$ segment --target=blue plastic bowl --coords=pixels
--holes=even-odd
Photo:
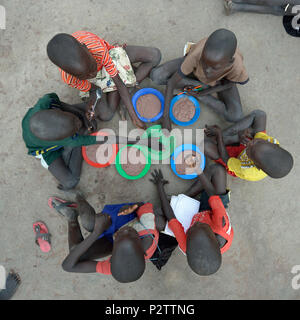
[[[188,150],[194,151],[200,154],[201,156],[201,168],[202,172],[204,170],[206,161],[205,156],[196,145],[190,144],[185,144],[176,148],[174,152],[171,157],[171,167],[174,173],[179,177],[186,180],[193,179],[197,177],[197,174],[185,175],[181,175],[177,173],[176,169],[175,160],[181,152]]]
[[[180,94],[182,95],[175,96],[171,101],[170,108],[169,112],[171,120],[176,124],[182,126],[188,126],[196,122],[198,119],[199,118],[201,109],[200,110],[200,105],[197,99],[191,96],[189,96],[185,94]],[[195,114],[193,118],[190,121],[186,122],[182,122],[176,119],[174,115],[173,114],[173,108],[175,103],[179,100],[186,97],[193,102],[193,103],[195,107]]]
[[[164,97],[162,93],[155,89],[151,88],[143,88],[136,92],[132,98],[132,102],[134,107],[134,109],[137,115],[140,120],[147,123],[150,122],[154,122],[160,119],[162,116],[164,112]],[[160,100],[161,104],[161,110],[158,115],[157,114],[154,118],[150,119],[142,117],[137,110],[136,104],[138,99],[143,95],[147,95],[145,94],[152,94],[154,95]]]

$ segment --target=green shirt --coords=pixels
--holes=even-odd
[[[47,94],[38,100],[37,104],[32,108],[30,108],[24,117],[22,121],[23,139],[28,150],[28,154],[36,156],[41,154],[49,166],[56,158],[60,157],[64,146],[74,147],[91,145],[96,144],[96,137],[87,135],[79,135],[77,134],[71,137],[66,138],[62,140],[52,141],[48,141],[42,140],[38,138],[31,132],[30,127],[30,119],[36,112],[53,108],[58,108],[62,105],[58,97],[55,93],[50,93],[52,94]]]

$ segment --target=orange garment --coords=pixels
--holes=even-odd
[[[110,44],[96,35],[92,33],[84,31],[78,31],[74,33],[73,32],[72,36],[87,47],[89,51],[95,59],[97,63],[97,71],[99,71],[104,67],[108,73],[113,79],[118,73],[118,71],[111,58],[109,54],[109,50],[113,48]],[[66,83],[71,87],[75,88],[81,91],[88,92],[91,88],[91,83],[87,80],[81,80],[71,75],[60,69],[62,80]]]
[[[209,225],[214,233],[219,235],[223,237],[227,241],[225,245],[221,249],[222,254],[228,250],[231,245],[233,238],[234,233],[230,223],[229,217],[219,196],[211,196],[208,201],[210,206],[212,210],[203,211],[195,214],[192,220],[190,227],[193,227],[194,223],[199,222],[204,223]],[[183,252],[186,253],[186,234],[181,224],[176,218],[169,221],[169,227],[173,232],[180,247]],[[223,227],[223,217],[225,220],[225,224]]]

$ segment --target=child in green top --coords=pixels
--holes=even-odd
[[[128,141],[128,138],[116,137],[105,137],[100,141],[99,137],[86,135],[88,129],[96,130],[96,122],[89,123],[85,115],[85,111],[86,107],[85,103],[77,105],[69,105],[60,101],[56,93],[46,94],[46,95],[40,99],[34,107],[29,109],[22,121],[23,138],[29,154],[41,159],[42,165],[49,170],[52,174],[60,183],[58,189],[68,190],[74,188],[78,183],[80,179],[82,160],[81,146],[106,143],[114,144],[113,143],[135,144],[139,140]],[[139,143],[148,146],[148,139],[143,139]]]

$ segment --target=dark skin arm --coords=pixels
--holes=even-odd
[[[130,116],[135,126],[140,127],[138,128],[144,129],[146,128],[145,124],[140,121],[137,116],[134,110],[133,103],[132,105],[131,97],[127,88],[118,74],[113,79],[122,100],[127,109]]]
[[[229,158],[223,138],[223,136],[221,128],[215,125],[213,126],[208,126],[206,125],[205,133],[207,137],[216,137],[216,140],[218,148],[219,153],[222,160],[226,163],[228,162]]]
[[[153,178],[149,180],[154,183],[157,187],[163,211],[168,221],[169,221],[175,218],[176,219],[172,208],[167,197],[164,187],[164,185],[168,183],[164,178],[162,173],[161,170],[153,170],[155,171],[151,173]],[[206,176],[203,172],[199,175],[199,178],[203,186],[209,197],[216,194],[215,189],[211,182]]]
[[[237,133],[247,129],[251,129],[251,130],[254,134],[258,132],[266,130],[266,114],[264,111],[260,110],[254,110],[249,114],[239,121],[223,131],[224,136],[225,135],[232,135],[239,134]]]
[[[173,74],[173,75],[168,81],[166,88],[165,97],[165,106],[164,110],[162,128],[169,130],[170,132],[171,130],[171,123],[169,115],[170,102],[171,102],[173,96],[173,92],[177,87],[182,78],[178,72],[177,72]]]
[[[158,170],[154,170],[151,174],[153,178],[149,180],[154,183],[157,187],[163,211],[168,221],[172,220],[172,219],[176,218],[174,214],[173,210],[170,204],[164,189],[164,185],[169,183],[168,181],[164,179],[163,175],[160,169]]]
[[[215,188],[210,179],[209,180],[203,171],[202,171],[199,158],[195,157],[190,157],[192,158],[186,159],[186,162],[189,168],[195,172],[191,172],[191,174],[196,173],[198,174],[198,178],[203,188],[206,192],[209,197],[216,194],[216,192]]]
[[[80,261],[81,256],[91,247],[102,233],[110,227],[111,223],[111,219],[109,215],[105,214],[97,214],[95,218],[95,226],[93,232],[83,241],[70,251],[69,255],[65,259],[62,264],[63,269],[68,272],[83,273],[92,273],[96,272],[97,261]]]
[[[91,132],[95,132],[97,129],[97,124],[92,118],[88,118],[86,113],[81,109],[76,106],[82,106],[82,104],[78,105],[70,105],[63,102],[62,101],[60,109],[63,111],[68,112],[69,112],[77,116],[83,123],[86,128],[88,128],[88,131]]]
[[[111,144],[120,144],[129,145],[127,144],[133,145],[138,144],[136,145],[146,146],[152,149],[157,150],[163,150],[163,147],[158,137],[151,138],[151,137],[140,139],[139,137],[135,139],[130,139],[126,137],[114,136],[98,136],[95,144],[106,144],[104,143]]]
[[[196,97],[203,96],[210,94],[216,93],[233,87],[234,85],[234,83],[224,79],[220,84],[216,84],[218,85],[202,90],[196,91],[187,91],[186,94],[189,95]],[[192,89],[192,87],[185,87],[185,90],[190,89]]]

